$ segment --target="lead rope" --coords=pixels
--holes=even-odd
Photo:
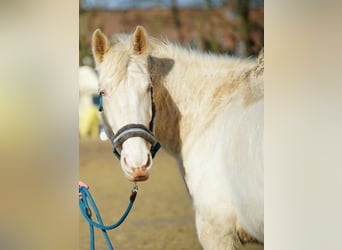
[[[101,229],[103,235],[106,241],[109,250],[114,250],[113,246],[108,236],[107,230],[111,230],[116,228],[122,224],[128,215],[132,208],[134,202],[137,195],[138,187],[136,183],[134,183],[132,189],[128,206],[126,210],[121,217],[117,222],[111,225],[105,226],[103,223],[101,216],[93,198],[87,188],[83,186],[79,187],[79,193],[81,193],[81,197],[79,200],[79,204],[81,212],[83,216],[89,224],[90,238],[90,249],[95,250],[94,233],[94,227]],[[92,213],[90,208],[88,204],[88,200],[89,201],[94,210],[98,223],[91,218],[92,217]]]

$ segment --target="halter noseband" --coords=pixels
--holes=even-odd
[[[111,139],[111,141],[113,145],[113,152],[119,160],[121,156],[119,153],[117,149],[121,148],[123,143],[128,139],[134,137],[140,137],[144,139],[149,143],[151,144],[151,146],[150,150],[152,158],[154,158],[155,154],[156,154],[160,147],[160,145],[156,140],[152,132],[143,125],[141,124],[128,124],[121,128]]]
[[[155,105],[153,99],[153,86],[150,91],[152,103],[152,116],[151,120],[149,124],[149,129],[142,124],[128,124],[119,129],[115,135],[110,138],[113,146],[113,153],[120,161],[121,155],[119,151],[122,147],[122,145],[127,139],[135,137],[140,137],[144,139],[151,144],[150,152],[153,159],[161,146],[160,143],[156,141],[153,131],[154,131],[155,111]],[[99,92],[99,111],[102,112],[103,110],[103,92]]]

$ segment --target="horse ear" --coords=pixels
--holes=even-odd
[[[131,43],[131,46],[134,54],[139,55],[143,55],[147,53],[148,49],[148,35],[144,27],[140,26],[137,26],[136,30],[134,31]]]
[[[103,61],[104,55],[110,48],[110,43],[107,37],[102,33],[100,29],[96,29],[93,34],[92,39],[92,46],[93,54],[96,64],[98,64],[102,62]]]

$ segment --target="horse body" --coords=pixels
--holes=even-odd
[[[157,107],[156,135],[162,144],[172,148],[172,154],[178,158],[185,170],[186,183],[193,198],[197,217],[205,217],[201,220],[220,221],[226,217],[226,221],[236,220],[233,214],[237,213],[240,221],[254,237],[261,241],[263,240],[263,161],[262,157],[263,119],[263,99],[261,82],[255,82],[257,95],[248,98],[244,84],[253,86],[253,76],[248,75],[254,73],[255,62],[248,60],[233,60],[227,57],[219,57],[194,53],[190,54],[189,51],[170,45],[166,47],[162,45],[155,45],[157,53],[150,53],[155,64],[151,66],[152,79],[163,79],[154,86],[163,86],[164,90],[157,87],[155,95],[166,96],[161,92],[166,91],[174,102],[174,110],[170,110],[171,104],[167,110],[163,101]],[[176,62],[171,70],[164,76],[159,76],[165,67],[162,63],[169,64],[162,58],[167,58]],[[174,137],[179,132],[179,139],[175,141]],[[171,134],[170,138],[165,138],[165,134]],[[210,218],[211,213],[215,218]],[[219,214],[219,206],[222,210]]]
[[[189,191],[193,199],[194,208],[196,215],[196,226],[199,238],[204,249],[226,249],[231,250],[239,248],[241,236],[247,234],[263,243],[263,73],[263,62],[251,60],[240,60],[227,57],[202,54],[181,48],[166,42],[147,37],[146,31],[138,27],[132,38],[126,36],[116,38],[124,44],[128,44],[126,48],[128,54],[133,43],[127,42],[136,37],[138,28],[141,41],[145,44],[139,47],[144,49],[140,59],[147,62],[140,65],[140,73],[148,71],[154,91],[153,98],[156,106],[155,129],[156,137],[167,151],[176,157],[181,168]]]

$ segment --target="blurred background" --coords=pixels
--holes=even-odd
[[[123,32],[132,32],[138,24],[142,25],[146,28],[150,35],[158,37],[166,37],[171,41],[203,51],[210,51],[216,53],[227,53],[233,55],[244,57],[257,54],[264,43],[264,0],[143,0],[139,1],[129,0],[80,0],[80,65],[94,65],[90,59],[91,55],[90,47],[91,35],[96,28],[100,28],[107,35]]]

